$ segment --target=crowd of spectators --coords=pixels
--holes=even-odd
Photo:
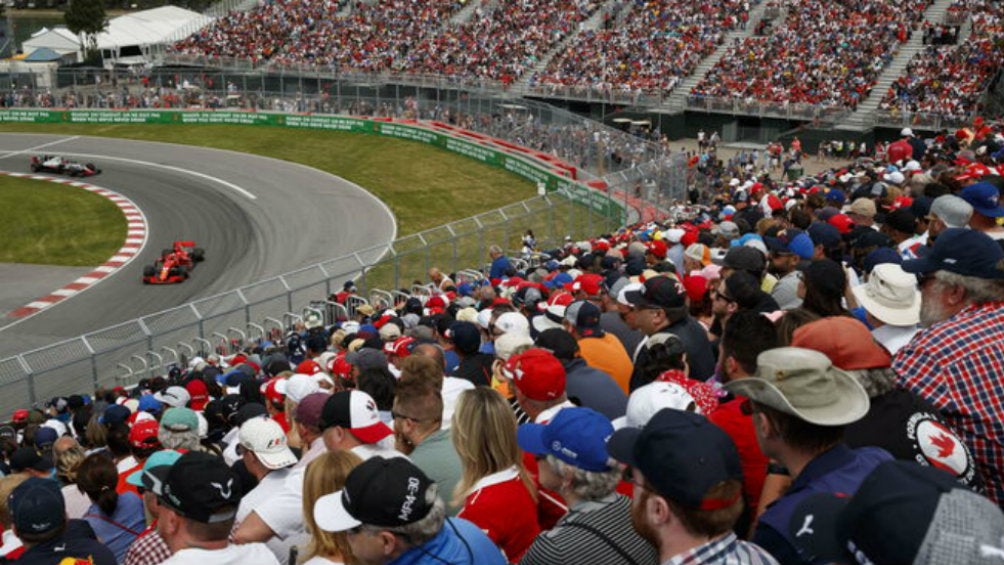
[[[814,0],[800,0],[788,4],[786,19],[770,35],[745,38],[728,52],[690,93],[696,97],[708,96],[774,103],[796,103],[853,108],[870,92],[882,70],[895,54],[898,47],[918,28],[929,1],[913,0],[898,5],[872,0],[847,0],[825,3]]]
[[[893,113],[933,113],[956,119],[965,119],[981,109],[981,99],[994,78],[998,76],[1001,68],[999,53],[1001,43],[1004,39],[1004,8],[997,2],[968,1],[954,3],[952,9],[960,14],[967,14],[972,31],[960,44],[941,44],[933,41],[911,59],[904,72],[891,86],[878,107]]]
[[[619,91],[667,94],[722,42],[727,32],[745,26],[749,19],[750,1],[736,0],[719,3],[660,0],[635,3],[613,24],[598,30],[581,32],[555,55],[543,72],[533,77],[531,84],[571,87],[586,87],[599,92]]]
[[[1004,394],[998,377],[1004,354],[1004,211],[1004,130],[981,122],[965,135],[946,132],[924,141],[907,129],[876,158],[863,158],[809,177],[784,181],[749,155],[719,170],[717,190],[709,204],[679,204],[665,220],[636,224],[581,241],[541,242],[527,231],[523,261],[493,244],[483,274],[458,276],[434,267],[394,304],[368,303],[350,280],[327,300],[344,304],[349,317],[328,319],[314,311],[283,332],[185,360],[134,386],[58,397],[15,411],[0,429],[0,556],[16,563],[175,564],[375,564],[773,563],[996,563],[1004,552]],[[801,143],[794,140],[785,158],[801,159]]]

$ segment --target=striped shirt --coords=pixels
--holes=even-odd
[[[732,532],[671,558],[661,565],[777,565],[777,561],[767,552],[755,544],[740,540]]]
[[[641,565],[656,565],[658,560],[655,548],[633,530],[630,514],[630,499],[615,493],[597,501],[579,502],[559,521],[553,529],[542,533],[537,537],[521,561],[520,565],[576,565],[584,563],[623,563]]]

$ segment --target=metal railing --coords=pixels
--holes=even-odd
[[[800,103],[775,103],[752,100],[743,100],[732,97],[719,97],[691,95],[687,97],[685,106],[687,110],[738,115],[781,118],[792,120],[804,120],[824,122],[834,122],[844,118],[851,114],[852,110],[839,106],[828,106]]]
[[[494,244],[517,250],[524,230],[533,229],[540,242],[559,242],[567,235],[586,237],[622,226],[622,219],[605,217],[584,206],[572,203],[556,193],[534,198],[322,262],[223,293],[0,360],[0,414],[56,396],[88,392],[103,387],[131,384],[141,377],[164,373],[164,367],[185,357],[229,350],[230,344],[254,336],[280,335],[300,317],[303,308],[319,301],[324,302],[348,280],[355,280],[361,295],[368,297],[370,288],[408,288],[415,279],[425,280],[428,269],[433,266],[452,272],[485,262],[489,247]]]
[[[961,116],[954,116],[937,113],[916,112],[902,111],[895,109],[877,109],[872,114],[872,121],[877,125],[896,128],[901,127],[908,127],[936,131],[946,128],[955,129],[970,125],[976,114],[974,113]]]

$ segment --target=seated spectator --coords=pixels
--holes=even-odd
[[[521,565],[596,562],[611,563],[629,561],[640,564],[657,564],[655,548],[631,527],[631,500],[615,492],[620,479],[620,468],[610,462],[604,441],[614,432],[611,423],[599,413],[589,409],[572,407],[561,410],[548,424],[525,424],[519,428],[518,441],[522,449],[539,457],[540,479],[542,486],[559,492],[568,505],[569,511],[553,528],[539,535],[521,561]]]
[[[724,386],[730,392],[749,400],[757,436],[765,455],[783,465],[792,477],[791,487],[760,516],[752,540],[782,563],[802,563],[788,525],[795,508],[801,500],[816,492],[852,494],[867,474],[879,464],[893,457],[882,449],[869,447],[853,450],[842,442],[845,426],[863,418],[869,410],[868,394],[854,378],[833,367],[827,356],[815,351],[791,347],[768,350],[757,357],[757,370],[754,376],[731,381]],[[783,380],[783,388],[777,386]]]
[[[105,453],[97,453],[89,456],[82,461],[77,472],[77,484],[93,503],[83,518],[89,523],[100,541],[113,552],[117,561],[122,561],[130,544],[146,529],[142,501],[134,492],[126,492],[120,495],[114,490],[119,479],[114,464]]]
[[[155,565],[161,563],[171,557],[171,551],[164,540],[157,528],[157,517],[159,513],[159,505],[154,489],[158,480],[151,470],[160,467],[168,467],[176,462],[181,456],[181,452],[170,450],[161,450],[151,455],[146,461],[143,468],[128,477],[127,481],[138,489],[143,489],[142,498],[145,511],[151,518],[146,528],[129,547],[122,565]],[[165,473],[166,469],[162,469],[157,473]]]
[[[319,527],[314,518],[314,506],[321,497],[343,489],[349,473],[363,461],[352,452],[341,451],[324,453],[308,465],[304,476],[303,497],[303,519],[310,539],[302,555],[304,565],[337,565],[343,563],[351,563],[353,556],[344,532],[328,532]]]
[[[627,428],[615,432],[608,442],[608,450],[614,458],[628,465],[634,490],[632,505],[632,521],[636,530],[657,548],[660,562],[697,560],[704,562],[760,564],[777,563],[768,553],[754,544],[740,540],[732,530],[743,511],[742,472],[738,453],[729,436],[698,414],[666,408],[661,410],[642,428]]]
[[[377,564],[418,562],[433,554],[441,560],[460,565],[503,565],[505,560],[498,548],[477,526],[461,518],[447,518],[444,501],[438,496],[438,487],[416,466],[403,458],[384,459],[378,456],[365,461],[350,472],[343,489],[319,498],[314,507],[314,520],[319,528],[333,532],[346,532],[352,554],[362,562]]]
[[[10,495],[16,487],[28,479],[25,475],[18,474],[0,478],[0,528],[2,528],[2,538],[0,538],[0,560],[15,561],[23,553],[25,548],[13,530],[13,518],[9,502]]]
[[[566,394],[576,405],[591,408],[598,411],[611,420],[623,416],[626,408],[627,398],[624,392],[608,374],[599,369],[590,366],[580,357],[579,344],[571,334],[561,328],[552,328],[540,333],[536,341],[536,346],[549,351],[561,362],[566,374]]]
[[[231,544],[228,539],[233,526],[238,503],[242,493],[239,479],[219,457],[201,452],[188,452],[167,468],[161,467],[150,469],[162,481],[153,488],[160,506],[158,530],[172,551],[172,557],[162,563],[172,565],[207,563],[233,565],[255,563],[265,565],[278,565],[278,561],[265,545],[259,543]]]
[[[30,477],[12,491],[8,501],[13,521],[13,531],[23,545],[24,551],[17,561],[23,563],[61,563],[65,560],[75,561],[79,560],[96,565],[116,565],[116,556],[105,546],[96,540],[94,533],[89,524],[82,520],[68,520],[58,484],[50,479]]]
[[[496,392],[485,386],[461,393],[452,429],[452,441],[461,461],[463,472],[454,492],[453,505],[461,508],[457,515],[479,526],[503,552],[509,562],[516,563],[520,560],[540,530],[537,520],[536,490],[528,473],[523,466],[516,440],[516,420],[506,400]]]

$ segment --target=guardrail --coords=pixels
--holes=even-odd
[[[143,123],[232,124],[341,130],[421,141],[507,170],[537,183],[551,193],[329,260],[224,293],[0,360],[0,413],[57,395],[90,391],[99,386],[112,386],[175,361],[184,353],[207,353],[240,335],[258,335],[289,324],[303,305],[329,296],[351,278],[365,291],[373,280],[394,289],[417,278],[424,279],[429,266],[451,271],[483,262],[492,243],[515,249],[524,230],[533,228],[540,241],[560,241],[566,234],[584,238],[625,224],[626,204],[576,180],[574,168],[544,154],[444,124],[313,115],[246,112],[168,111],[146,110],[112,111],[88,110],[0,110],[0,122],[69,123]]]

